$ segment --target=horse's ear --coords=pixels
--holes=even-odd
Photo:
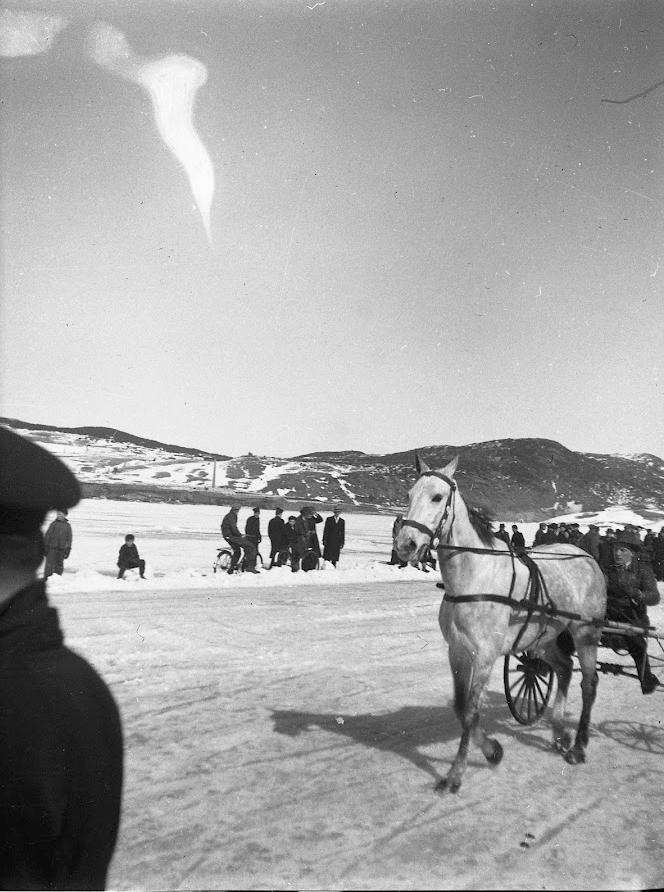
[[[430,470],[429,466],[421,459],[418,452],[415,452],[415,465],[418,476]]]
[[[458,454],[440,471],[446,476],[452,478],[454,475],[457,469],[459,458]]]

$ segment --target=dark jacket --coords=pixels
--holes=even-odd
[[[56,610],[48,606],[43,581],[37,581],[14,596],[0,611],[0,764],[0,889],[104,889],[119,827],[123,766],[122,732],[118,709],[106,684],[86,661],[64,646]]]
[[[242,534],[241,534],[237,524],[237,513],[231,509],[224,517],[221,524],[221,533],[224,539],[228,541],[232,538],[242,538]]]
[[[646,607],[658,604],[660,600],[657,582],[649,563],[643,564],[635,557],[629,568],[620,568],[612,563],[605,574],[607,585],[607,619],[628,622],[644,623],[648,620]]]
[[[311,536],[308,521],[306,517],[301,514],[297,516],[294,527],[295,538],[295,542],[292,546],[293,550],[301,557],[310,546]]]
[[[136,544],[130,544],[124,543],[119,550],[119,555],[117,565],[120,568],[127,568],[139,566],[140,559]]]
[[[288,548],[288,540],[286,534],[286,523],[281,516],[277,515],[269,520],[267,531],[272,547],[278,550]]]
[[[543,528],[539,527],[535,534],[533,541],[533,547],[544,543],[545,536],[547,531],[541,529]]]
[[[600,545],[601,539],[597,530],[589,530],[579,539],[578,546],[589,554],[599,562],[600,556]]]
[[[509,546],[510,544],[510,538],[508,532],[505,530],[499,530],[494,534],[496,538],[498,538],[505,542]]]
[[[345,543],[345,521],[342,517],[335,520],[335,516],[329,516],[325,521],[322,540],[324,549],[323,556],[325,560],[336,561],[339,559],[340,552]]]
[[[260,531],[260,517],[252,514],[247,520],[245,527],[245,535],[257,544],[261,542],[262,538]]]
[[[323,519],[319,513],[315,512],[307,518],[309,530],[309,547],[315,552],[317,556],[321,557],[321,550],[316,528],[317,524],[322,523]]]
[[[56,518],[49,526],[44,536],[44,542],[46,550],[59,550],[64,552],[64,556],[68,558],[72,544],[72,531],[71,526],[66,518]]]
[[[523,535],[519,530],[512,532],[511,540],[511,544],[514,549],[521,549],[525,548],[525,540]]]

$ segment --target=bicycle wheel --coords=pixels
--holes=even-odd
[[[217,554],[217,557],[213,566],[213,569],[216,574],[218,569],[222,571],[227,571],[230,567],[232,559],[232,552],[227,549],[220,549]]]

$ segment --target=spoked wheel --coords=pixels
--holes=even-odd
[[[544,712],[551,696],[553,686],[554,672],[548,664],[527,651],[517,655],[509,654],[505,657],[504,668],[504,687],[508,707],[512,715],[520,724],[531,725],[538,721]]]
[[[213,565],[213,570],[216,574],[217,570],[223,571],[227,571],[231,565],[232,553],[229,549],[220,549],[217,554],[217,557]]]

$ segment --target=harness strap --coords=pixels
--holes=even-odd
[[[554,617],[558,617],[585,622],[597,626],[603,626],[606,621],[597,619],[590,619],[579,614],[556,608],[553,604],[532,605],[527,598],[521,601],[510,597],[491,593],[463,595],[451,595],[446,591],[442,600],[454,603],[473,603],[489,601],[506,605],[515,610],[527,610],[529,614],[536,613]]]

